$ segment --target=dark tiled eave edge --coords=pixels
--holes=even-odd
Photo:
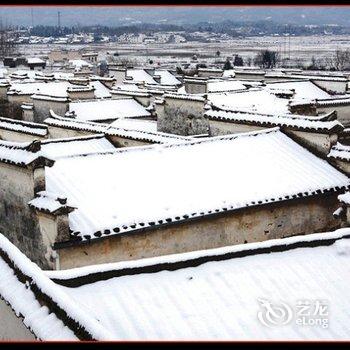
[[[81,340],[95,340],[91,334],[86,330],[84,326],[80,324],[72,318],[69,315],[64,309],[54,301],[53,301],[51,297],[43,292],[35,283],[31,277],[24,274],[15,264],[10,257],[5,251],[0,248],[0,258],[4,260],[7,265],[13,270],[18,280],[23,284],[28,284],[28,288],[33,292],[36,297],[38,301],[44,302],[44,303],[53,314],[72,330],[77,337]]]
[[[117,227],[101,230],[96,232],[91,235],[85,235],[80,232],[72,232],[71,240],[63,242],[55,242],[53,248],[58,250],[64,248],[96,242],[116,235],[119,236],[127,234],[133,234],[142,233],[160,228],[168,227],[176,225],[185,224],[189,222],[196,221],[204,217],[207,218],[220,217],[232,212],[265,205],[291,200],[295,200],[313,196],[319,196],[344,191],[350,189],[350,185],[347,186],[337,187],[324,190],[318,190],[310,192],[305,192],[277,198],[271,198],[264,201],[260,200],[247,203],[242,207],[236,208],[232,206],[228,206],[211,210],[185,214],[169,218],[170,217],[148,222],[134,223],[130,225],[122,225]]]
[[[49,159],[42,156],[38,156],[40,157],[34,159],[30,162],[28,163],[20,162],[16,162],[8,159],[4,159],[0,158],[0,163],[3,163],[13,165],[24,168],[31,168],[35,169],[38,168],[42,168],[46,166],[49,167],[53,166],[54,162],[54,160]]]
[[[350,154],[348,158],[340,156],[327,155],[329,156],[326,156],[330,159],[337,160],[345,161],[346,162],[350,162]]]
[[[314,127],[316,128],[298,126],[294,125],[288,125],[284,123],[278,124],[279,123],[270,122],[252,121],[238,120],[233,118],[225,117],[221,117],[204,114],[206,118],[210,120],[228,122],[239,124],[266,127],[274,127],[287,128],[295,130],[302,131],[315,132],[315,131],[323,133],[336,132],[341,132],[344,128],[340,125],[336,125],[331,128]]]
[[[49,128],[45,125],[40,124],[36,125],[33,123],[29,122],[27,123],[23,121],[8,118],[4,118],[0,117],[0,129],[2,129],[16,132],[21,133],[29,134],[34,136],[38,136],[45,137],[45,135],[43,135],[34,131],[30,131],[18,130],[12,128],[8,126],[1,125],[1,123],[5,123],[22,126],[25,127],[35,129],[40,129],[44,130],[47,135],[48,129]]]
[[[346,238],[346,239],[350,239],[350,234],[339,237],[324,239],[302,240],[297,242],[285,243],[282,238],[280,243],[265,247],[243,248],[243,249],[225,253],[208,255],[176,261],[168,262],[163,262],[140,266],[120,268],[105,271],[95,272],[75,277],[67,278],[59,278],[52,277],[51,280],[60,285],[73,288],[96,282],[118,277],[135,275],[149,273],[155,273],[163,271],[174,271],[186,268],[196,267],[209,262],[222,261],[256,255],[283,252],[299,248],[311,248],[323,246],[329,246],[333,244],[338,240]]]

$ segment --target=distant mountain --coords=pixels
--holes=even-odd
[[[190,7],[116,7],[54,7],[37,7],[33,6],[11,7],[1,6],[0,11],[0,16],[3,24],[30,26],[33,21],[33,25],[58,25],[58,10],[60,14],[60,22],[62,26],[81,25],[95,25],[99,24],[109,26],[138,24],[143,23],[156,23],[184,25],[200,22],[221,22],[227,20],[238,22],[269,20],[283,24],[313,24],[317,25],[330,24],[349,26],[350,7],[325,6],[317,7],[271,7],[267,6],[261,7],[254,6],[250,7],[200,7],[196,6]]]

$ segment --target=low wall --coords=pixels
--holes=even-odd
[[[200,219],[153,229],[145,232],[114,235],[94,242],[59,249],[60,268],[65,269],[89,265],[122,261],[214,248],[238,244],[254,242],[297,235],[328,231],[338,227],[340,222],[331,215],[339,206],[336,193],[291,200],[242,209],[206,217]]]

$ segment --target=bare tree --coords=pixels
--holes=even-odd
[[[243,58],[239,55],[235,55],[234,62],[234,66],[243,66],[244,64]]]
[[[279,60],[279,56],[278,52],[274,51],[267,50],[263,50],[257,54],[254,60],[254,64],[257,65],[262,68],[265,68],[269,69],[274,68]]]
[[[350,66],[350,52],[347,48],[346,50],[337,49],[333,57],[333,65],[336,70],[343,70]]]
[[[15,50],[15,46],[13,38],[11,38],[10,34],[10,30],[2,25],[2,21],[0,21],[0,59],[2,59],[2,60],[6,57],[13,55]]]

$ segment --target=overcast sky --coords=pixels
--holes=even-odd
[[[350,7],[339,7],[335,6],[321,7],[274,7],[264,6],[258,7],[254,6],[248,7],[223,7],[219,6],[213,7],[182,7],[168,7],[162,6],[148,7],[128,6],[116,7],[118,6],[95,7],[90,5],[85,7],[75,6],[64,7],[50,6],[43,7],[31,6],[16,7],[6,6],[0,6],[0,15],[3,23],[29,26],[32,22],[32,11],[34,25],[57,25],[58,11],[61,13],[61,26],[78,25],[94,25],[98,24],[111,26],[115,25],[141,23],[139,22],[156,23],[172,23],[177,24],[201,22],[202,21],[211,21],[215,22],[229,19],[234,21],[247,20],[261,20],[268,19],[283,23],[310,24],[332,24],[349,25]]]

